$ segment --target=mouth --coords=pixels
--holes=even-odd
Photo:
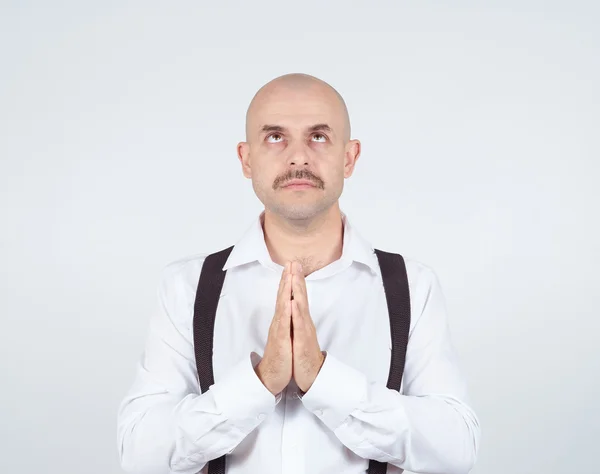
[[[315,186],[307,184],[294,184],[290,185],[284,186],[285,189],[303,189],[314,188]]]
[[[304,180],[294,180],[292,181],[291,181],[287,184],[283,186],[283,188],[288,189],[303,189],[314,188],[315,186],[312,182]]]

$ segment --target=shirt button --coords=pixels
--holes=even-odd
[[[323,410],[319,409],[315,411],[315,414],[318,416],[322,416],[323,414]]]
[[[257,416],[258,420],[263,421],[265,418],[267,416],[263,413],[262,413]]]

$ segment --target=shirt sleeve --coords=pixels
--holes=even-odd
[[[193,308],[193,302],[187,302],[184,294],[185,282],[180,279],[179,265],[172,263],[163,268],[158,287],[158,310],[152,318],[143,354],[138,362],[134,382],[119,406],[117,439],[121,465],[126,472],[149,474],[184,473],[195,474],[210,460],[229,453],[273,411],[281,396],[274,397],[261,382],[254,370],[261,358],[254,351],[234,366],[204,393],[200,394],[191,330],[192,316],[182,308]]]
[[[323,365],[312,386],[302,398],[303,405],[312,412],[330,429],[345,446],[361,457],[390,463],[408,471],[428,473],[466,474],[473,468],[478,449],[480,436],[479,422],[474,412],[469,406],[465,380],[458,366],[456,354],[451,341],[444,299],[438,279],[433,271],[427,267],[422,282],[418,286],[411,312],[417,319],[409,337],[402,392],[389,389],[382,383],[369,381],[366,375],[346,364],[328,351]]]

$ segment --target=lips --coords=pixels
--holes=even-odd
[[[312,187],[316,186],[310,181],[304,180],[293,180],[288,182],[282,187],[290,187],[297,188],[308,187]]]

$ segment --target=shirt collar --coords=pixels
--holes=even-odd
[[[247,229],[240,239],[236,243],[223,267],[224,271],[237,266],[256,261],[258,261],[268,266],[273,267],[274,263],[272,261],[265,242],[262,221],[265,211],[263,210]],[[347,260],[359,262],[369,267],[372,272],[376,273],[379,265],[372,245],[362,237],[355,227],[351,224],[350,220],[345,212],[341,211],[344,228],[344,232],[342,254],[340,260]]]

